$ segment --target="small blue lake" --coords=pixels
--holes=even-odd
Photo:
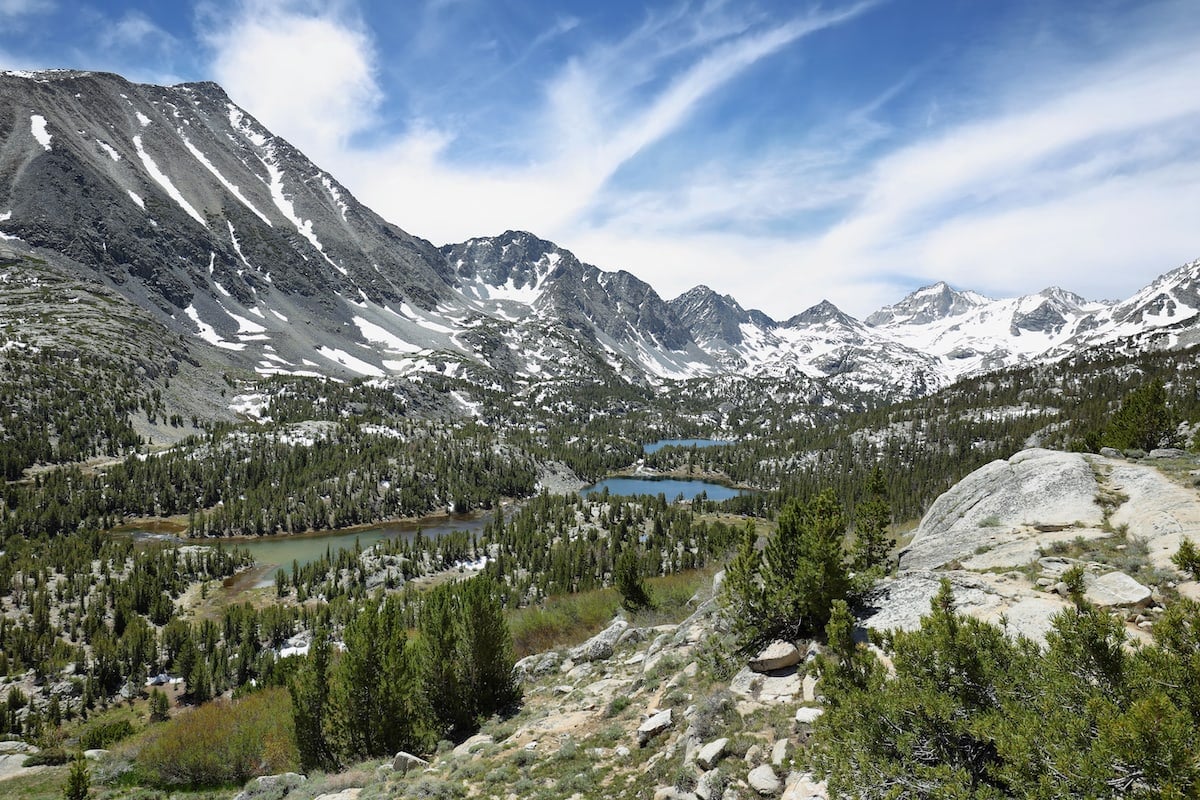
[[[646,454],[654,453],[666,447],[680,447],[684,448],[691,447],[703,448],[730,444],[730,442],[725,440],[703,439],[665,439],[652,443],[644,444],[643,449]]]
[[[741,495],[741,490],[706,481],[691,480],[612,477],[585,488],[579,493],[584,496],[597,493],[602,493],[607,489],[610,494],[622,496],[656,495],[662,494],[669,500],[673,500],[681,494],[685,500],[693,500],[703,492],[711,500],[724,500]]]

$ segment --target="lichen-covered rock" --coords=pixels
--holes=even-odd
[[[575,648],[569,651],[569,659],[577,664],[589,662],[608,658],[612,655],[616,644],[629,626],[628,622],[623,619],[616,619],[605,629]]]
[[[651,739],[669,729],[673,724],[671,708],[667,708],[652,715],[640,724],[636,732],[636,736],[639,746],[645,746]]]

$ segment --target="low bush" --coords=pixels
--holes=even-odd
[[[240,785],[252,777],[296,770],[299,760],[294,737],[288,691],[281,689],[268,689],[248,696],[234,703],[219,701],[206,704],[163,724],[137,755],[138,765],[147,783],[162,786],[185,786],[198,787]]]
[[[113,744],[133,734],[135,729],[128,719],[119,719],[117,720],[90,724],[81,731],[79,736],[80,748],[84,750],[93,749],[107,749]]]

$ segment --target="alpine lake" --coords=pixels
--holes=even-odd
[[[247,549],[257,563],[252,572],[255,585],[270,585],[276,569],[290,569],[293,563],[303,566],[326,555],[357,547],[365,549],[381,541],[402,539],[411,540],[418,535],[432,539],[455,531],[480,532],[493,517],[491,511],[482,514],[450,515],[418,521],[407,520],[354,528],[294,535],[227,540],[225,544]],[[655,496],[662,494],[669,500],[691,501],[702,496],[710,500],[721,501],[743,494],[743,490],[708,481],[648,476],[613,476],[579,490],[581,495],[605,494],[620,496]],[[652,453],[665,447],[705,447],[723,445],[726,441],[703,439],[670,439],[644,445],[644,452]],[[121,530],[140,540],[187,541],[152,527],[123,526]],[[243,574],[239,584],[251,576]]]

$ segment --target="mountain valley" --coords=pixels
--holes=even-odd
[[[1060,287],[1005,300],[935,282],[859,320],[824,300],[780,321],[701,285],[668,300],[632,273],[589,265],[564,248],[522,230],[437,246],[385,220],[210,82],[152,87],[102,72],[0,72],[0,619],[0,796],[59,797],[81,763],[95,797],[369,800],[375,797],[790,798],[886,794],[913,773],[930,783],[909,797],[1101,796],[1146,797],[1200,791],[1200,771],[1185,756],[1200,704],[1176,685],[1191,685],[1200,562],[1187,548],[1200,531],[1196,434],[1200,417],[1200,260],[1175,267],[1125,300],[1088,300]],[[360,532],[400,520],[405,532],[326,548],[324,555],[265,573],[243,546],[248,539]],[[614,477],[702,479],[740,490],[730,500],[576,493],[583,485]],[[947,712],[912,735],[938,742],[938,760],[887,746],[850,710],[858,703],[903,726],[916,696]],[[1030,744],[1035,715],[996,687],[1029,685],[1028,702],[1052,705],[1060,689],[1075,705],[1045,712],[1066,730],[1060,749]],[[958,645],[980,658],[950,676],[919,672],[934,650]],[[1137,602],[1111,602],[1100,592],[1120,574],[1140,587]],[[1171,737],[1137,738],[1168,703]],[[1063,774],[1062,761],[1094,739],[1085,771]],[[465,518],[470,529],[424,535],[419,525]],[[982,699],[954,682],[969,671],[992,694]],[[1042,770],[1057,782],[1040,794],[1020,790]],[[711,446],[644,447],[662,439],[712,439]],[[1070,658],[1096,670],[1066,687]],[[1146,677],[1158,669],[1179,679],[1165,689]],[[872,654],[896,657],[888,680]]]

